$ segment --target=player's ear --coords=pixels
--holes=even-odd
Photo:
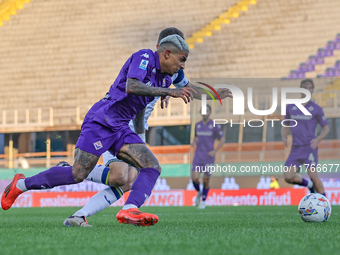
[[[167,50],[164,51],[164,57],[167,61],[168,58],[170,58],[171,51],[167,49]]]

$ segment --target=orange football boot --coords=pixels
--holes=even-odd
[[[18,196],[24,192],[22,191],[16,187],[17,181],[20,179],[26,179],[26,177],[22,174],[16,174],[13,179],[12,181],[6,188],[2,195],[1,201],[1,205],[4,210],[8,210],[13,204]]]
[[[159,220],[158,216],[153,214],[140,212],[137,208],[133,208],[125,210],[121,210],[117,213],[116,217],[119,223],[130,224],[137,226],[150,226],[156,224]]]

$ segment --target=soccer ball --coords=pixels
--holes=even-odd
[[[302,198],[300,202],[298,207],[299,213],[302,219],[303,220],[307,222],[324,222],[328,220],[331,214],[331,205],[328,199],[324,196],[318,193],[311,193]]]

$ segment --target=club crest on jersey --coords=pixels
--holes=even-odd
[[[313,105],[312,107],[311,105],[308,109],[309,111],[313,111],[314,109]]]
[[[142,57],[149,58],[149,54],[145,53],[141,55]]]
[[[156,68],[153,68],[152,73],[156,74]]]
[[[141,60],[141,62],[139,68],[145,70],[146,70],[147,66],[149,61],[147,60]]]
[[[293,105],[292,110],[297,110],[297,108],[298,107],[294,106]]]
[[[94,143],[93,144],[96,150],[102,149],[103,147],[102,143],[100,142],[102,141],[98,141]]]

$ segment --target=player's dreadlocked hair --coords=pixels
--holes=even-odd
[[[168,28],[167,28],[161,31],[159,35],[157,44],[159,44],[162,39],[170,35],[176,34],[183,38],[184,40],[184,36],[182,32],[178,29],[174,27],[170,27]]]

